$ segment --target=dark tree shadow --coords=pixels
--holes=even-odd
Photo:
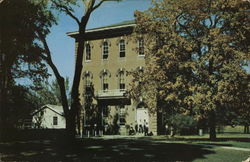
[[[1,161],[146,161],[191,161],[198,158],[205,158],[205,155],[215,153],[209,149],[211,147],[204,146],[200,146],[187,144],[167,143],[163,143],[155,142],[150,140],[138,139],[107,139],[109,140],[101,139],[85,139],[69,144],[61,139],[56,141],[48,140],[35,140],[23,142],[1,143],[0,146]]]

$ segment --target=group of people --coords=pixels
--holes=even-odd
[[[144,134],[146,136],[152,136],[153,134],[151,131],[149,134],[149,125],[147,121],[146,123],[145,119],[143,124],[139,124],[139,125],[136,123],[133,129],[133,126],[130,126],[129,135],[134,135],[139,133],[140,134]]]

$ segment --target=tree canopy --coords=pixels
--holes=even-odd
[[[0,29],[0,71],[0,124],[1,132],[7,128],[13,127],[13,122],[10,118],[17,120],[19,115],[24,113],[19,112],[27,112],[27,105],[32,105],[30,100],[28,101],[29,90],[24,86],[32,85],[32,81],[38,82],[48,77],[47,68],[45,62],[42,61],[41,54],[43,50],[38,42],[38,38],[35,31],[39,30],[46,34],[49,34],[49,28],[55,23],[55,19],[47,7],[47,4],[43,1],[39,2],[31,0],[5,0],[0,3]],[[30,84],[24,83],[26,85],[21,85],[20,78],[24,78],[31,81]]]
[[[1,52],[1,68],[3,72],[6,71],[11,78],[28,77],[32,79],[41,79],[47,75],[47,69],[45,64],[42,60],[40,56],[42,50],[40,46],[37,41],[38,40],[35,31],[39,30],[47,34],[49,33],[49,27],[56,21],[51,13],[46,7],[46,3],[36,3],[32,0],[7,0],[9,1],[4,1],[0,4],[0,8],[1,34],[0,40]]]
[[[243,66],[246,66],[250,58],[250,2],[239,0],[230,0],[226,1],[222,0],[160,0],[158,1],[153,1],[153,7],[144,12],[135,12],[137,24],[136,32],[140,35],[143,35],[146,43],[146,68],[143,75],[142,88],[146,90],[151,89],[152,96],[156,96],[157,100],[158,106],[165,109],[171,109],[175,112],[194,116],[198,121],[202,120],[206,120],[210,128],[210,139],[216,138],[215,127],[220,121],[219,115],[225,117],[231,112],[235,112],[241,109],[245,112],[249,107],[249,97],[244,96],[246,90],[249,90],[249,78]],[[134,88],[136,93],[139,88]],[[139,82],[135,78],[134,83]]]

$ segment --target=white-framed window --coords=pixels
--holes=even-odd
[[[89,73],[85,74],[85,85],[86,87],[90,87],[91,83],[91,78]]]
[[[58,125],[58,117],[57,116],[53,116],[53,125]]]
[[[139,38],[138,41],[138,52],[139,56],[144,56],[145,55],[144,50],[144,39],[143,38]]]
[[[108,59],[109,51],[109,46],[107,41],[105,41],[104,43],[103,41],[103,45],[102,49],[103,47],[103,52],[102,59],[107,60]]]
[[[144,72],[144,68],[140,66],[140,67],[137,68],[139,77],[139,83],[141,84],[143,80]]]
[[[89,43],[87,43],[85,47],[86,56],[85,59],[86,61],[90,61],[91,59],[91,47]]]
[[[91,97],[92,95],[92,90],[91,86],[92,82],[92,74],[91,73],[87,71],[84,75],[84,91],[83,95],[86,97]]]
[[[122,91],[126,90],[125,89],[125,78],[124,71],[120,71],[118,75],[119,85],[119,89]]]
[[[125,41],[124,40],[120,40],[119,45],[119,56],[121,57],[125,57],[125,52],[126,48],[125,45]]]
[[[104,91],[107,90],[108,90],[108,85],[109,87],[108,82],[108,73],[106,72],[104,72],[102,76],[102,87]]]
[[[126,118],[125,120],[126,114],[126,110],[124,105],[120,105],[119,108],[119,121],[120,125],[125,125],[126,123]]]

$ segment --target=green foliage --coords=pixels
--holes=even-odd
[[[171,116],[169,120],[170,124],[174,129],[176,132],[181,134],[182,135],[192,134],[192,133],[194,134],[196,129],[197,123],[193,118],[193,117],[185,115],[180,114],[176,114],[178,115]]]
[[[33,89],[35,91],[32,91],[35,96],[36,96],[35,99],[38,105],[38,107],[40,107],[47,104],[58,105],[62,105],[60,89],[58,84],[56,80],[52,80],[50,84],[48,81],[36,83]],[[66,78],[65,87],[67,88],[66,91],[68,91],[69,87],[68,83],[69,85],[68,77]]]
[[[51,91],[54,95],[54,97],[55,95],[58,102],[56,103],[61,105],[62,103],[61,98],[61,94],[59,85],[57,81],[56,80],[52,80],[50,87]],[[65,84],[65,88],[68,99],[69,101],[69,79],[70,78],[66,77]]]
[[[178,113],[194,116],[196,120],[207,120],[210,128],[215,128],[216,123],[225,121],[229,122],[228,117],[238,118],[235,114],[249,118],[249,113],[244,113],[249,111],[249,77],[243,66],[246,66],[250,58],[250,33],[250,15],[249,11],[250,7],[250,3],[246,1],[236,0],[225,1],[223,0],[213,0],[209,1],[201,0],[161,0],[157,1],[153,1],[153,7],[144,12],[135,12],[137,24],[136,32],[144,37],[146,45],[146,67],[139,90],[149,90],[153,97],[149,97],[144,101],[157,98],[158,102],[158,108],[162,108],[169,109]],[[135,93],[138,94],[138,86],[138,79],[135,79],[133,88]]]
[[[38,1],[28,0],[5,0],[0,3],[0,20],[1,24],[0,37],[0,94],[0,126],[1,132],[8,128],[12,128],[18,120],[28,115],[31,110],[37,108],[37,103],[31,99],[36,98],[26,86],[32,84],[32,81],[38,82],[48,77],[47,68],[41,57],[43,50],[40,46],[38,37],[35,31],[38,31],[47,35],[49,32],[49,27],[56,22],[51,12],[47,9],[45,1],[40,1],[40,3],[34,3]],[[26,85],[18,85],[23,82],[17,80],[21,78],[29,81],[24,83]]]
[[[36,98],[32,92],[27,88],[19,85],[19,86],[14,85],[10,87],[8,93],[8,97],[7,104],[0,106],[4,106],[5,109],[1,111],[5,116],[5,125],[0,127],[3,129],[9,129],[13,128],[17,126],[19,120],[25,119],[29,118],[31,112],[36,109],[38,108],[36,100],[33,100]]]
[[[1,35],[0,39],[1,53],[1,67],[3,71],[7,73],[2,75],[7,75],[12,78],[16,78],[25,77],[36,80],[42,80],[43,77],[47,77],[47,69],[45,64],[42,60],[40,56],[42,52],[40,46],[37,41],[37,36],[35,31],[40,31],[46,34],[50,33],[48,28],[55,22],[55,20],[51,13],[47,9],[45,3],[35,3],[30,0],[9,0],[0,3],[0,9]]]

